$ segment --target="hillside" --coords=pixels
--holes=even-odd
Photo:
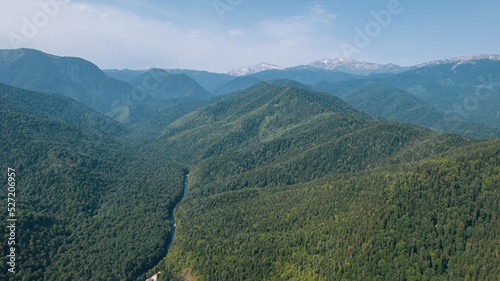
[[[129,84],[131,84],[136,80],[138,76],[146,72],[146,70],[137,70],[125,69],[121,70],[115,69],[103,69],[103,72],[108,76],[115,79],[123,81]]]
[[[259,79],[254,77],[237,77],[223,85],[223,86],[214,91],[214,95],[218,95],[229,94],[238,91],[246,89],[252,86],[261,82],[263,81]]]
[[[216,155],[252,144],[280,133],[284,129],[291,127],[304,120],[321,113],[332,112],[358,114],[367,118],[372,118],[369,114],[360,111],[330,94],[315,93],[298,88],[273,86],[266,83],[261,83],[244,91],[238,92],[223,99],[184,116],[173,123],[164,130],[159,137],[165,141],[161,144],[168,150],[177,151],[176,156],[190,163],[194,160],[202,158],[208,155]],[[186,144],[190,145],[190,149],[183,149]],[[193,152],[197,154],[189,156],[188,155]]]
[[[322,69],[316,67],[308,66],[298,66],[296,67],[288,68],[281,70],[267,70],[254,74],[248,75],[264,81],[268,81],[278,79],[287,79],[294,80],[301,83],[306,84],[314,84],[323,81],[332,82],[336,82],[362,78],[362,76],[359,76],[342,72],[332,70]]]
[[[162,212],[172,208],[182,192],[184,171],[158,154],[130,147],[119,142],[126,132],[115,122],[65,97],[54,94],[42,94],[0,85],[0,114],[2,121],[0,125],[0,145],[1,169],[6,172],[9,167],[17,171],[16,207],[18,220],[17,253],[17,273],[26,280],[100,280],[114,276],[122,281],[147,269],[163,257],[170,233],[168,212]],[[7,271],[7,257],[9,244],[3,242],[0,246],[0,280],[19,280]],[[0,234],[3,238],[8,236],[5,219],[1,221]],[[7,202],[7,193],[1,193],[0,199]],[[7,214],[6,207],[2,212],[5,218]],[[142,236],[146,241],[135,239]],[[2,182],[6,185],[7,177]],[[149,231],[154,226],[155,232]]]
[[[234,78],[233,76],[227,74],[215,73],[206,71],[202,71],[185,69],[167,69],[167,71],[172,74],[184,74],[190,77],[196,81],[200,85],[207,90],[211,92],[215,91],[217,89]]]
[[[113,72],[117,77],[122,73],[125,75],[133,73],[138,74],[138,76],[131,75],[134,77],[131,84],[141,91],[152,97],[152,100],[130,100],[119,105],[105,115],[107,115],[125,125],[132,125],[147,119],[169,108],[185,103],[204,100],[209,98],[212,95],[191,78],[184,74],[172,74],[165,70],[161,69],[149,69],[151,70],[141,72],[141,74],[131,71],[125,71]]]
[[[6,85],[0,84],[0,98],[2,102],[0,106],[3,112],[22,112],[38,118],[52,118],[73,125],[77,126],[90,132],[108,136],[125,134],[125,129],[117,122],[100,114],[81,104],[69,98],[64,97],[58,94],[42,93],[25,90]]]
[[[467,147],[467,151],[412,163],[401,169],[394,165],[347,176],[332,173],[315,180],[292,184],[274,182],[259,188],[250,186],[236,190],[202,196],[208,187],[225,185],[228,181],[221,177],[209,182],[202,181],[201,177],[191,183],[194,194],[181,203],[176,212],[180,222],[178,238],[173,251],[159,267],[172,274],[163,276],[175,279],[188,269],[194,277],[209,280],[257,279],[262,280],[328,280],[361,279],[374,280],[388,278],[407,280],[463,280],[467,279],[494,280],[500,274],[498,270],[500,245],[497,240],[500,229],[498,218],[500,210],[498,203],[499,163],[497,140]]]
[[[452,113],[457,115],[463,120],[479,124],[500,128],[500,122],[498,106],[500,103],[500,85],[500,60],[476,59],[471,60],[458,60],[444,61],[441,63],[431,63],[423,65],[409,71],[383,79],[382,83],[399,88],[413,95],[426,102],[433,107],[438,108],[444,113]]]
[[[145,100],[135,100],[126,94],[105,115],[72,98],[56,93],[43,93],[0,84],[0,153],[2,170],[16,169],[16,189],[18,276],[7,275],[8,244],[0,245],[0,279],[5,280],[83,280],[142,280],[159,271],[158,280],[184,280],[190,275],[199,280],[496,280],[500,274],[500,140],[471,139],[498,136],[497,128],[483,123],[477,124],[447,115],[439,101],[429,102],[437,83],[444,90],[442,98],[448,102],[456,101],[460,89],[476,89],[478,85],[467,74],[493,72],[498,67],[492,62],[470,60],[466,63],[451,62],[427,65],[404,73],[374,77],[363,77],[307,66],[284,70],[269,70],[231,80],[226,75],[184,70],[114,71],[112,75],[130,81],[133,90],[144,87]],[[18,50],[7,54],[2,50],[5,69],[16,65],[18,74],[45,66],[47,74],[34,71],[33,77],[43,76],[66,85],[65,75],[79,74],[70,84],[96,78],[94,68],[77,58],[74,65],[88,65],[88,71],[71,71],[63,67],[70,60],[28,50]],[[188,72],[227,93],[211,97]],[[7,220],[0,222],[0,236],[8,238]],[[421,86],[426,90],[420,96],[413,91]],[[451,84],[435,82],[450,76]],[[187,195],[182,196],[186,178],[188,182]],[[451,64],[454,68],[457,78],[448,72]],[[0,193],[0,200],[8,201],[6,193]],[[495,98],[491,95],[489,101],[494,108]],[[66,69],[65,74],[50,71]],[[175,238],[167,253],[174,231]],[[438,133],[433,130],[461,133]]]
[[[499,137],[498,132],[500,116],[498,109],[500,102],[499,98],[500,62],[498,55],[474,55],[468,57],[464,57],[435,61],[409,67],[400,67],[391,64],[383,65],[355,61],[351,59],[319,60],[305,66],[300,66],[279,70],[266,70],[245,77],[254,77],[264,81],[287,79],[305,84],[301,87],[332,93],[361,109],[388,119],[417,124],[429,127],[439,132],[453,132],[476,138],[492,138]],[[374,89],[369,89],[369,83],[375,83]]]
[[[186,100],[204,99],[210,97],[210,93],[202,87],[191,78],[185,74],[171,74],[164,70],[160,69],[150,69],[133,80],[132,85],[147,93],[157,100],[163,100],[177,98],[182,98]]]
[[[136,96],[141,96],[141,101],[151,98],[143,94],[137,94],[137,89],[126,83],[107,76],[95,65],[87,61],[80,58],[54,56],[36,50],[28,49],[17,49],[15,50],[0,50],[0,82],[9,85],[25,89],[41,92],[50,92],[64,95],[84,104],[93,109],[103,113],[107,112],[117,105],[125,102]]]
[[[246,91],[231,95],[218,102],[190,113],[167,127],[157,141],[173,151],[187,150],[179,158],[191,165],[189,192],[176,210],[178,228],[172,251],[157,268],[165,273],[159,280],[175,280],[188,270],[195,277],[210,280],[292,279],[339,280],[346,278],[404,277],[417,280],[434,276],[442,278],[473,276],[487,278],[496,276],[499,259],[495,254],[500,245],[490,239],[499,233],[500,227],[496,219],[499,213],[497,182],[500,178],[498,141],[475,141],[451,134],[438,134],[421,127],[394,122],[374,120],[370,115],[357,111],[340,100],[323,94],[295,88],[274,86],[262,83]],[[480,258],[486,266],[462,267],[463,262]],[[410,205],[405,203],[409,198],[416,198]],[[484,230],[489,236],[479,235]]]
[[[352,81],[333,83],[324,82],[309,86],[305,85],[301,87],[332,93],[356,107],[375,115],[391,120],[415,124],[427,127],[439,132],[451,132],[477,139],[486,138],[496,138],[500,137],[500,129],[480,123],[467,122],[452,112],[445,112],[440,108],[433,107],[419,97],[415,96],[395,87],[389,86],[379,80],[372,81],[354,80]]]
[[[191,70],[185,69],[162,69],[162,70],[171,74],[184,74],[188,76],[194,80],[202,87],[210,92],[212,92],[223,86],[226,83],[235,78],[227,74],[223,74],[204,71]],[[144,73],[149,70],[130,70],[126,69],[122,70],[111,69],[103,70],[105,74],[111,77],[124,81],[128,83],[132,83],[136,80],[138,76]]]

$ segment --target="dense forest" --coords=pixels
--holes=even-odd
[[[178,278],[182,269],[189,268],[193,275],[205,280],[352,280],[364,278],[368,280],[496,280],[500,276],[499,235],[500,194],[498,190],[500,176],[498,147],[500,143],[496,141],[466,147],[463,153],[430,158],[410,164],[402,170],[395,166],[367,170],[355,176],[330,174],[312,181],[294,184],[276,183],[258,188],[248,188],[202,196],[209,184],[190,183],[194,189],[176,211],[180,226],[174,249],[160,267],[167,269],[164,280]],[[226,184],[222,179],[217,185]]]
[[[244,111],[238,109],[240,101],[266,93],[261,86],[240,93],[240,98],[215,104],[211,107],[194,112],[170,126],[172,131],[164,131],[163,140],[173,147],[183,146],[177,141],[178,134],[187,134],[196,141],[193,157],[201,157],[201,161],[191,168],[188,194],[175,210],[179,227],[171,254],[155,270],[163,270],[160,280],[182,280],[187,273],[201,280],[496,280],[500,276],[500,224],[496,221],[500,213],[500,192],[499,141],[475,141],[453,134],[439,134],[417,126],[377,120],[349,113],[353,109],[342,106],[324,106],[330,104],[321,99],[321,94],[286,87],[267,87],[267,95],[263,94]],[[295,111],[296,103],[309,109],[313,116],[302,116],[304,111]],[[202,138],[219,136],[222,144]],[[214,128],[228,126],[226,135]],[[207,128],[212,123],[204,121],[222,122],[217,126]],[[287,112],[286,122],[276,121]],[[240,131],[242,124],[253,124]]]
[[[194,80],[181,73],[164,73],[167,78],[183,77],[185,85],[166,79],[160,86],[169,88],[176,86],[179,92],[191,91],[187,97],[158,101],[147,99],[138,104],[124,103],[126,118],[113,118],[118,111],[102,112],[107,105],[92,109],[70,98],[54,93],[41,93],[0,84],[0,146],[2,185],[8,185],[7,168],[16,169],[17,275],[7,272],[9,244],[0,244],[0,279],[8,280],[143,280],[160,270],[159,280],[302,280],[500,280],[500,143],[498,139],[483,140],[467,138],[479,131],[493,138],[499,130],[484,124],[460,123],[463,134],[439,133],[418,124],[433,128],[444,126],[443,115],[411,95],[395,88],[383,79],[361,83],[361,87],[350,89],[360,81],[330,84],[338,79],[310,86],[289,80],[262,82],[235,93],[207,98],[208,92],[201,91]],[[176,222],[175,238],[170,249],[171,235],[170,214],[173,209]],[[7,220],[0,220],[0,236],[8,238]],[[226,87],[212,87],[223,92],[239,87],[235,81]],[[186,174],[189,178],[188,193],[182,198]],[[161,95],[161,87],[150,93],[153,98]],[[410,124],[383,119],[407,119]],[[7,203],[7,193],[1,192],[0,200]],[[295,69],[288,75],[300,75],[300,69]],[[339,98],[326,90],[338,91]],[[326,92],[316,92],[310,89],[321,88]],[[252,81],[266,80],[255,76]],[[7,207],[1,211],[7,217]]]
[[[91,115],[78,126],[74,125],[73,118],[81,113],[83,106],[65,98],[3,86],[0,89],[2,95],[0,131],[0,153],[2,157],[1,170],[6,172],[9,167],[17,171],[16,211],[19,223],[17,240],[18,274],[25,280],[119,280],[129,279],[147,269],[164,256],[170,232],[168,212],[180,198],[185,171],[167,159],[161,158],[153,152],[136,148],[132,149],[111,137],[93,132],[108,132],[114,121],[97,114]],[[7,257],[9,246],[3,242],[0,246],[0,275],[2,280],[20,280],[7,273]],[[43,100],[49,100],[54,107],[75,107],[64,115],[59,111],[54,112],[43,106]],[[6,220],[1,220],[0,236],[7,237]],[[7,202],[7,193],[1,193],[1,202]],[[7,208],[2,208],[3,217],[7,217]],[[34,106],[37,110],[17,110]],[[7,186],[7,178],[3,176],[2,185]],[[38,104],[32,100],[40,100]]]

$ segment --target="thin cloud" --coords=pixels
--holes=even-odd
[[[196,28],[186,27],[166,17],[160,18],[150,18],[143,14],[137,14],[133,11],[93,2],[88,4],[71,2],[67,5],[61,6],[61,10],[47,25],[40,29],[39,34],[20,47],[34,48],[57,55],[82,57],[95,63],[102,68],[127,68],[142,69],[150,67],[177,68],[189,68],[223,72],[248,64],[254,64],[263,60],[280,65],[289,65],[291,58],[297,61],[306,59],[304,50],[317,51],[318,46],[323,45],[314,34],[321,32],[326,33],[334,24],[335,16],[319,6],[313,6],[304,14],[280,19],[261,21],[241,28],[227,29],[225,25],[214,27],[209,25]],[[38,9],[34,6],[18,14],[29,17]],[[0,46],[8,46],[8,42],[0,40]],[[4,34],[10,29],[0,28]],[[330,36],[321,36],[322,40]]]
[[[260,26],[261,32],[271,37],[278,38],[289,38],[294,36],[298,36],[311,35],[309,34],[328,30],[334,26],[334,21],[338,15],[329,13],[319,5],[314,5],[307,14],[294,16],[282,19],[273,19],[261,21]]]
[[[220,21],[211,1],[199,0],[188,1],[132,0],[48,0],[16,1],[0,0],[0,48],[8,49],[17,47],[32,48],[58,55],[83,57],[105,68],[133,68],[138,69],[153,66],[168,68],[190,68],[224,72],[242,66],[255,64],[264,60],[270,63],[289,66],[306,63],[322,57],[337,57],[342,55],[338,47],[341,42],[351,42],[356,34],[354,27],[364,28],[371,19],[370,9],[377,11],[386,7],[387,1],[362,8],[352,1],[332,1],[316,0],[304,9],[306,1],[245,1],[234,7],[234,12],[226,12],[226,21]],[[452,53],[498,53],[498,37],[483,26],[498,26],[499,20],[495,13],[498,9],[498,1],[489,0],[479,6],[468,2],[461,1],[456,12],[443,15],[439,11],[446,11],[450,2],[436,4],[439,9],[430,14],[427,6],[417,1],[409,2],[404,14],[393,18],[393,22],[378,38],[373,38],[370,47],[363,50],[362,59],[372,61],[378,59],[407,65],[409,59],[417,63],[427,58],[450,56],[450,42],[454,42]],[[60,2],[60,11],[45,20],[40,3]],[[405,43],[410,45],[404,50],[393,43]],[[40,23],[33,28],[34,17]],[[12,44],[12,38],[18,39],[18,44]],[[339,12],[339,17],[331,11]],[[448,31],[443,35],[442,28]]]
[[[90,5],[84,4],[72,4],[73,7],[82,12],[93,13],[97,11],[97,10]]]

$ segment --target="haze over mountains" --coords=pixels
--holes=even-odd
[[[500,125],[499,96],[495,94],[500,84],[500,55],[475,55],[426,63],[410,67],[402,67],[391,64],[384,65],[361,62],[350,59],[325,59],[316,61],[307,65],[285,68],[263,63],[256,66],[233,71],[233,75],[179,69],[173,70],[154,69],[146,70],[101,70],[92,63],[79,58],[59,57],[28,49],[2,50],[0,54],[0,83],[37,91],[59,93],[82,103],[123,123],[135,122],[171,105],[239,91],[261,82],[279,79],[286,79],[298,82],[302,87],[332,93],[371,113],[388,119],[427,126],[441,132],[454,132],[472,137],[498,137]]]
[[[409,69],[409,67],[403,67],[393,64],[382,65],[373,63],[362,62],[356,61],[350,58],[340,58],[336,59],[324,59],[313,62],[308,65],[320,68],[339,71],[359,75],[366,75],[386,73],[397,73],[402,72]]]
[[[16,50],[0,50],[0,83],[6,84],[35,91],[59,93],[69,97],[101,112],[106,112],[111,109],[113,102],[125,100],[136,89],[127,83],[111,78],[106,75],[95,65],[81,58],[62,57],[46,54],[36,50],[28,49],[20,49]]]
[[[257,73],[262,71],[274,69],[279,70],[285,69],[285,67],[283,67],[263,62],[261,63],[253,66],[247,67],[243,67],[238,69],[234,69],[228,73],[229,75],[234,76],[244,76]]]
[[[49,55],[34,49],[0,50],[0,165],[2,170],[16,169],[18,234],[16,248],[18,270],[25,280],[142,280],[161,270],[158,280],[186,280],[191,277],[203,280],[467,280],[496,280],[500,274],[500,188],[500,142],[500,90],[500,61],[497,56],[471,56],[404,68],[338,59],[284,69],[262,67],[241,76],[180,69],[104,70],[83,59]],[[18,278],[7,271],[10,246],[0,243],[0,279],[10,281]],[[8,238],[7,220],[0,220],[0,235]],[[171,213],[176,220],[175,239],[169,249],[172,230]],[[184,182],[188,175],[188,192],[183,198]],[[3,192],[0,199],[9,200]]]

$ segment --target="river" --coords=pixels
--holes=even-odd
[[[175,236],[175,231],[176,225],[173,212],[174,212],[175,207],[179,204],[187,193],[188,182],[188,178],[189,174],[188,173],[185,177],[184,184],[184,191],[180,199],[174,207],[170,210],[169,214],[171,226],[171,235],[170,240],[167,246],[165,256],[167,255],[170,248],[174,240]],[[147,271],[141,274],[136,276],[133,280],[141,278],[143,278],[147,272]]]
[[[175,207],[170,211],[169,215],[171,219],[171,238],[169,244],[167,245],[166,254],[164,255],[167,255],[170,248],[174,240],[175,236],[175,231],[176,225],[174,216],[173,212],[175,208]],[[184,186],[184,192],[181,198],[177,204],[179,204],[187,193],[188,182],[188,178],[189,174],[188,173],[185,177]]]

